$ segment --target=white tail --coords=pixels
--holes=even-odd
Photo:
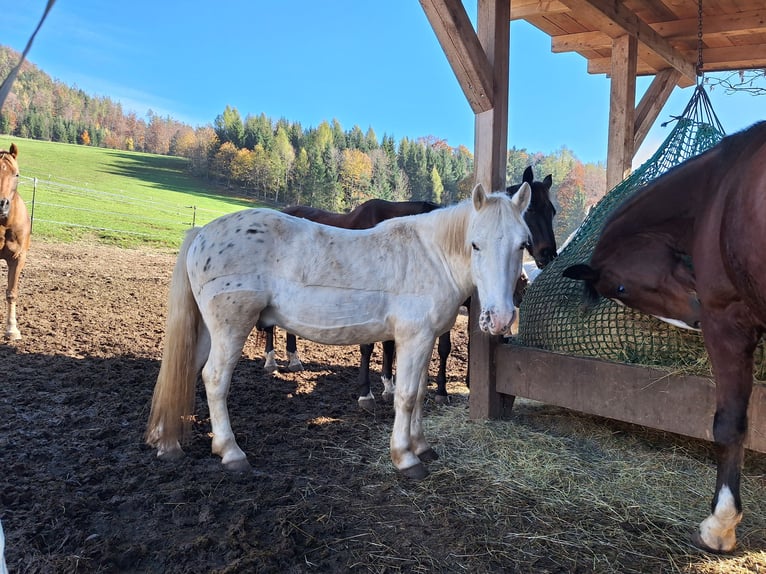
[[[153,395],[151,410],[146,433],[146,443],[158,448],[158,457],[173,458],[181,455],[180,442],[188,432],[190,417],[193,413],[194,407],[196,381],[199,373],[195,356],[197,348],[201,317],[190,287],[187,271],[186,260],[190,244],[201,228],[194,228],[188,232],[179,252],[171,281],[168,302],[168,313],[166,325],[162,362]]]

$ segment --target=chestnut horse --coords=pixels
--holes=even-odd
[[[21,334],[17,325],[16,311],[20,277],[25,264],[30,243],[31,221],[25,203],[18,192],[19,170],[17,161],[18,149],[15,144],[11,144],[9,151],[0,151],[0,258],[6,261],[8,268],[8,283],[6,293],[7,308],[5,337],[10,340],[20,340]]]
[[[753,383],[754,351],[766,327],[766,267],[763,263],[766,233],[766,121],[724,139],[712,149],[674,168],[639,191],[616,210],[605,225],[588,264],[579,264],[566,268],[564,276],[585,281],[586,296],[592,301],[600,295],[682,327],[701,330],[716,382],[716,409],[712,425],[717,458],[717,478],[710,514],[700,525],[693,538],[696,545],[707,551],[729,553],[736,548],[736,526],[742,518],[740,479],[748,423],[747,411]]]

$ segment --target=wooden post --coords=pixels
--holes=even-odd
[[[607,157],[607,189],[611,189],[621,182],[630,172],[634,151],[634,130],[637,58],[637,38],[627,34],[613,40],[608,146]]]
[[[477,25],[477,34],[492,69],[494,108],[476,115],[474,160],[476,183],[481,183],[487,191],[504,190],[507,153],[510,20],[510,3],[506,0],[478,0]],[[513,399],[497,393],[494,359],[498,339],[480,332],[477,319],[480,306],[478,296],[474,292],[469,319],[469,363],[470,389],[469,418],[497,418],[502,416]]]

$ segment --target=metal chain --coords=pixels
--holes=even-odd
[[[704,67],[703,58],[703,19],[702,4],[703,0],[698,0],[698,30],[697,39],[698,57],[696,69],[696,73],[699,79],[703,76],[703,65]]]

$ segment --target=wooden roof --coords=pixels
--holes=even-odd
[[[523,19],[550,36],[553,53],[576,52],[587,60],[589,73],[610,75],[613,41],[627,33],[638,38],[637,75],[654,75],[671,68],[681,72],[676,84],[682,87],[694,84],[698,54],[698,0],[534,0],[511,0],[511,20]],[[766,68],[766,0],[703,0],[702,17],[703,71],[713,71]]]

